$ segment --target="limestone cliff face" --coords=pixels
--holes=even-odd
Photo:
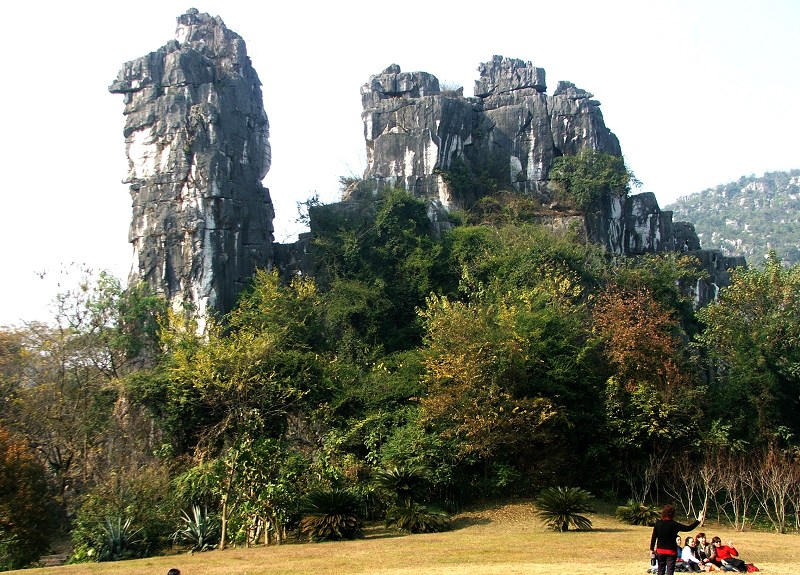
[[[177,18],[176,38],[154,52],[125,64],[108,90],[124,95],[125,119],[124,135],[129,168],[125,182],[130,184],[133,213],[129,236],[134,251],[131,281],[143,280],[177,307],[192,305],[198,318],[208,311],[224,312],[231,309],[240,290],[258,267],[269,266],[272,260],[273,209],[268,191],[260,184],[270,167],[269,123],[262,102],[260,81],[247,55],[244,40],[225,26],[222,20],[192,9]]]
[[[545,70],[521,60],[496,56],[478,67],[480,77],[475,83],[475,98],[464,98],[460,90],[455,92],[441,91],[438,80],[426,72],[403,73],[396,64],[371,77],[361,89],[368,162],[365,177],[384,185],[402,184],[419,196],[439,201],[446,207],[462,207],[470,198],[460,198],[441,176],[457,161],[465,161],[477,171],[490,168],[499,180],[517,191],[539,193],[552,168],[555,157],[590,149],[621,156],[618,140],[605,126],[599,104],[591,94],[562,81],[552,96],[546,95]]]
[[[569,82],[559,82],[552,96],[546,94],[546,71],[521,60],[494,56],[492,60],[479,65],[474,98],[466,98],[459,92],[442,92],[435,76],[424,72],[403,73],[396,64],[371,77],[361,89],[368,165],[364,178],[373,180],[380,186],[400,184],[419,197],[429,199],[433,215],[447,209],[467,207],[480,198],[453,185],[452,174],[460,169],[472,175],[487,174],[505,188],[536,197],[545,205],[550,201],[546,185],[556,157],[591,150],[620,157],[621,149],[617,138],[606,126],[598,102],[593,95]],[[674,237],[672,214],[661,210],[652,194],[640,194],[626,198],[606,197],[596,201],[584,218],[588,238],[615,254],[636,254],[676,250],[682,247]]]
[[[454,184],[453,174],[466,173],[474,182],[486,175],[505,188],[537,198],[546,207],[551,203],[546,186],[556,157],[592,150],[621,157],[619,141],[606,126],[598,102],[593,95],[569,82],[559,82],[551,97],[546,93],[545,70],[522,60],[497,56],[479,65],[473,98],[465,98],[460,91],[442,91],[436,77],[425,72],[403,73],[396,64],[371,77],[361,90],[368,165],[364,177],[381,187],[399,184],[417,196],[428,200],[434,228],[441,229],[447,209],[467,208],[487,190],[465,190]],[[698,306],[708,302],[728,280],[726,265],[744,265],[743,261],[723,257],[721,252],[702,250],[692,224],[673,222],[671,211],[661,211],[653,194],[646,193],[624,197],[603,197],[592,204],[583,219],[588,240],[603,246],[612,255],[634,255],[672,251],[693,251],[709,274],[709,279],[689,288],[697,294]],[[551,210],[546,210],[554,228],[563,220],[574,220],[575,215],[553,215]]]

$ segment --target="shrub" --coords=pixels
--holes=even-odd
[[[618,506],[616,512],[616,517],[624,522],[632,525],[653,526],[660,516],[660,512],[656,507],[637,502],[633,500],[629,500],[626,505]]]
[[[207,509],[200,510],[200,506],[196,505],[192,507],[191,515],[182,510],[182,520],[183,526],[174,533],[172,537],[176,544],[181,543],[187,546],[192,551],[207,551],[215,548],[219,542],[220,532],[220,527],[216,519],[209,514]]]
[[[554,487],[543,490],[535,500],[536,514],[547,527],[557,531],[567,531],[571,525],[577,530],[590,530],[592,526],[591,520],[580,514],[592,511],[589,501],[591,496],[589,492],[576,487]]]
[[[74,550],[70,563],[97,560],[108,538],[106,518],[129,518],[140,530],[138,537],[141,541],[136,545],[137,556],[152,556],[168,545],[175,526],[174,520],[178,513],[174,500],[174,492],[170,487],[168,471],[157,464],[134,470],[128,470],[110,475],[105,482],[95,486],[83,497],[75,518],[71,534]]]
[[[307,536],[312,541],[321,541],[345,539],[354,539],[362,533],[362,525],[358,515],[362,505],[359,497],[347,490],[331,489],[333,490],[317,490],[307,494],[302,503],[303,514],[300,524],[301,533]]]
[[[411,533],[431,533],[445,531],[450,528],[450,517],[445,512],[419,504],[414,503],[409,506],[399,505],[391,508],[387,514],[386,521],[387,526],[396,528]]]
[[[24,567],[34,562],[46,551],[49,540],[52,520],[50,500],[46,482],[44,469],[36,460],[25,441],[15,438],[0,428],[0,570],[15,569]]]

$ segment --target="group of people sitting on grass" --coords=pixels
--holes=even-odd
[[[695,537],[687,536],[683,544],[679,532],[693,530],[703,522],[705,516],[701,513],[697,520],[687,526],[674,521],[675,507],[667,504],[662,511],[662,518],[657,521],[653,529],[650,546],[651,558],[651,571],[660,575],[671,575],[676,571],[700,572],[720,570],[724,571],[747,572],[749,566],[738,556],[738,552],[730,540],[727,545],[723,545],[720,537],[714,536],[709,543],[704,532],[698,533]],[[752,566],[749,570],[756,570]]]
[[[681,550],[676,561],[676,570],[695,572],[720,570],[743,572],[747,571],[746,563],[738,557],[738,552],[730,540],[725,546],[717,535],[708,543],[705,533],[700,532],[694,537],[686,536],[682,546],[680,535],[676,539],[677,548]]]

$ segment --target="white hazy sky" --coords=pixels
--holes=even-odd
[[[571,81],[600,99],[607,126],[618,135],[628,165],[644,184],[642,191],[654,192],[662,207],[678,197],[747,175],[800,167],[800,40],[800,3],[796,0],[610,0],[451,2],[438,0],[304,2],[198,1],[193,7],[219,17],[246,40],[249,54],[263,84],[265,107],[271,124],[272,168],[265,179],[277,211],[275,240],[290,241],[296,232],[296,204],[317,192],[326,203],[337,199],[339,175],[362,174],[365,158],[359,88],[369,77],[395,62],[405,71],[426,71],[472,95],[477,65],[496,54],[530,61],[546,70],[549,93],[561,79]],[[174,37],[175,18],[192,6],[191,0],[71,1],[15,2],[5,8],[0,46],[4,55],[0,108],[3,112],[0,164],[3,183],[0,234],[3,280],[0,284],[0,325],[49,319],[48,304],[57,291],[61,268],[74,262],[126,278],[132,258],[127,233],[131,213],[128,189],[121,182],[127,171],[123,135],[123,98],[106,91],[123,63],[155,50]]]

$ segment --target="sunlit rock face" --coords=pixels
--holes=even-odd
[[[221,19],[192,9],[177,18],[176,38],[154,52],[125,64],[108,90],[124,95],[125,139],[129,168],[125,182],[130,184],[133,213],[129,236],[134,252],[130,281],[143,281],[167,297],[174,307],[192,309],[198,318],[206,312],[225,312],[231,309],[239,292],[257,268],[271,266],[274,211],[268,191],[260,184],[270,167],[269,123],[263,105],[260,81],[250,62],[243,39],[227,28]]]
[[[599,104],[591,94],[562,81],[552,96],[546,94],[545,70],[522,60],[494,56],[492,60],[478,65],[479,78],[475,83],[475,97],[465,99],[461,89],[453,91],[442,90],[436,77],[425,72],[403,73],[396,64],[371,77],[361,90],[368,165],[365,176],[381,185],[401,184],[415,195],[437,201],[447,208],[462,207],[477,198],[460,195],[441,175],[453,167],[454,161],[464,161],[474,173],[487,172],[510,188],[527,193],[539,193],[551,170],[556,157],[591,149],[615,155],[621,155],[618,139],[605,126]]]
[[[361,90],[368,163],[365,178],[375,181],[379,187],[399,184],[419,197],[429,200],[434,216],[444,220],[436,209],[467,208],[488,190],[466,190],[454,184],[452,174],[462,171],[474,179],[487,175],[503,187],[539,199],[543,205],[550,205],[547,183],[556,158],[563,155],[576,155],[588,149],[620,157],[622,153],[618,139],[606,126],[598,102],[593,95],[569,82],[560,81],[552,95],[547,94],[545,70],[522,60],[494,56],[492,60],[479,64],[473,98],[465,98],[461,91],[442,91],[436,77],[425,72],[403,73],[396,64],[371,77]],[[615,254],[635,254],[676,250],[671,212],[661,212],[653,194],[639,194],[628,198],[604,197],[595,202],[585,216],[586,237]]]
[[[426,72],[404,73],[396,64],[371,77],[361,90],[368,165],[364,176],[378,187],[400,185],[418,197],[427,199],[434,228],[446,228],[446,212],[455,208],[466,208],[492,191],[473,184],[486,176],[507,190],[513,190],[539,200],[544,208],[553,208],[546,184],[557,157],[591,150],[621,157],[622,153],[618,138],[606,127],[599,103],[591,93],[561,80],[552,95],[548,95],[545,70],[522,60],[496,56],[479,65],[473,98],[464,97],[461,89],[443,91],[436,77]],[[709,302],[728,280],[727,266],[745,265],[743,261],[722,258],[722,254],[702,250],[692,224],[672,221],[672,211],[661,211],[652,192],[623,197],[605,196],[595,200],[582,217],[587,238],[611,254],[631,256],[672,251],[691,251],[710,275],[695,286],[686,287],[695,294],[698,306]],[[580,216],[566,213],[559,215],[557,209],[544,209],[542,221],[555,228]],[[474,185],[458,187],[458,174]]]

